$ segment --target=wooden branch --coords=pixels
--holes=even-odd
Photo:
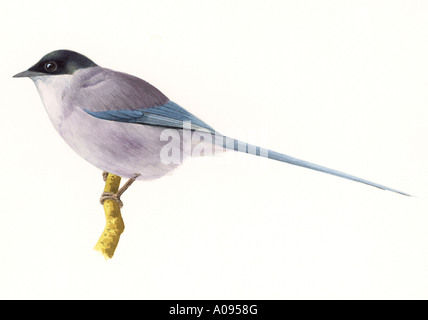
[[[106,224],[105,228],[94,249],[102,253],[106,260],[112,258],[118,244],[120,237],[124,230],[124,223],[121,214],[120,207],[117,201],[110,199],[106,199],[103,204],[106,220]],[[114,194],[118,193],[121,179],[121,177],[112,174],[108,174],[106,181],[104,192],[112,193]]]

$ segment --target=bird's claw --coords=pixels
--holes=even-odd
[[[103,206],[105,200],[112,200],[117,202],[120,208],[124,207],[123,206],[123,203],[120,198],[120,195],[111,193],[112,192],[103,192],[100,198],[100,202]]]

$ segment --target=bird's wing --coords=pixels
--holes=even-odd
[[[169,100],[163,93],[147,82],[136,77],[126,74],[99,67],[90,68],[84,69],[75,73],[75,79],[67,95],[66,99],[73,99],[72,103],[77,105],[90,115],[103,120],[158,126],[172,128],[183,129],[183,127],[193,130],[200,130],[215,133],[213,128],[175,103]]]
[[[215,130],[204,122],[193,115],[172,101],[169,101],[162,105],[149,108],[144,108],[133,110],[119,110],[97,111],[92,111],[84,109],[87,113],[97,118],[106,120],[157,126],[180,129],[186,128],[187,129],[202,131],[207,131],[211,133],[215,133]]]

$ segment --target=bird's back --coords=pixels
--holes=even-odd
[[[76,71],[73,77],[73,81],[69,91],[66,97],[69,101],[79,105],[80,107],[93,112],[117,110],[133,110],[145,108],[149,108],[162,105],[170,101],[162,92],[149,83],[137,77],[124,73],[115,71],[97,66]]]

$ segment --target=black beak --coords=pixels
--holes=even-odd
[[[26,77],[30,77],[42,76],[46,75],[46,74],[39,72],[27,70],[22,72],[21,72],[13,76],[15,78]]]

